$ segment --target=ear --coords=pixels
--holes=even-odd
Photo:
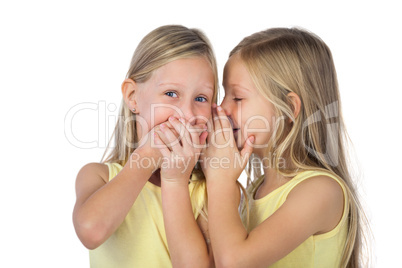
[[[297,117],[300,111],[301,107],[301,102],[300,98],[296,93],[292,92],[289,92],[287,96],[290,101],[292,105],[294,118],[298,118]],[[291,120],[288,122],[291,122],[292,119],[288,119]]]
[[[136,112],[134,113],[138,113],[138,109],[137,105],[136,98],[138,94],[138,88],[137,83],[133,80],[129,78],[123,81],[121,88],[123,97],[126,104],[131,111],[136,108]]]

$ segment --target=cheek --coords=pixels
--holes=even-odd
[[[153,111],[150,117],[150,122],[151,128],[155,127],[155,126],[167,121],[170,116],[177,116],[177,109],[179,108],[174,108],[170,106],[169,107],[157,105],[159,106],[155,107],[154,107]]]
[[[137,127],[139,124],[141,128],[145,134],[149,132],[151,129],[155,127],[155,126],[167,121],[170,116],[174,116],[175,114],[175,110],[171,108],[157,105],[145,108],[141,110],[141,111],[137,117]]]
[[[202,107],[196,110],[194,114],[197,120],[197,123],[205,123],[212,118],[211,109],[213,109],[209,106],[205,105],[205,107]]]
[[[256,144],[266,144],[269,140],[274,130],[270,121],[267,117],[257,113],[251,115],[243,114],[242,123],[242,131],[243,135],[242,140],[244,140],[252,135],[256,138]]]

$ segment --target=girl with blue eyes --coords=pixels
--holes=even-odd
[[[115,143],[101,163],[91,163],[84,166],[77,175],[76,186],[77,197],[73,215],[74,226],[79,239],[90,251],[91,267],[206,267],[212,262],[206,229],[205,186],[205,177],[196,163],[207,136],[206,125],[211,116],[211,105],[216,102],[217,88],[217,70],[215,58],[210,44],[205,35],[196,29],[189,29],[182,26],[171,25],[158,28],[144,37],[134,53],[127,76],[122,85],[123,100],[114,134]]]
[[[233,49],[224,68],[223,81],[225,96],[221,105],[213,109],[214,118],[208,141],[228,146],[209,146],[204,152],[204,158],[214,157],[228,160],[223,168],[213,168],[209,165],[203,165],[208,191],[208,224],[215,261],[217,267],[367,267],[366,260],[371,256],[363,253],[366,221],[354,186],[353,177],[349,170],[346,146],[347,138],[342,116],[339,91],[334,63],[330,49],[318,36],[305,30],[294,28],[273,28],[247,36]],[[249,185],[239,216],[238,210],[241,196],[236,182],[248,160],[254,179]]]

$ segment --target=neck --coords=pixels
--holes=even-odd
[[[288,181],[288,180],[289,179],[282,175],[278,172],[277,168],[273,167],[272,163],[272,159],[268,158],[263,158],[262,161],[263,168],[264,174],[264,179],[263,183],[264,187],[265,187],[272,190],[275,189]]]
[[[271,182],[276,181],[282,176],[273,168],[263,168],[264,174],[264,182]]]

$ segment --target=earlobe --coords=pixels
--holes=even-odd
[[[299,96],[295,93],[293,92],[289,92],[287,96],[290,101],[292,105],[294,118],[298,118],[297,117],[300,112],[301,106],[301,100]]]
[[[129,78],[123,81],[121,88],[123,97],[126,104],[130,110],[134,113],[138,113],[138,109],[136,101],[136,95],[138,91],[137,83],[133,80]]]

